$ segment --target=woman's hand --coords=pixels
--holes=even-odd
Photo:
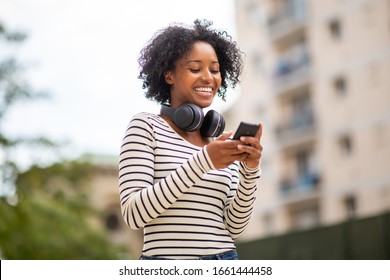
[[[260,140],[262,133],[262,124],[260,124],[258,131],[254,137],[241,137],[240,140],[228,140],[229,137],[232,136],[232,132],[225,133],[220,136],[206,146],[207,151],[210,157],[215,168],[219,169],[224,168],[230,165],[235,161],[240,161],[245,163],[247,167],[252,168],[259,166],[262,151],[262,147],[260,144]]]
[[[256,168],[260,163],[261,156],[263,148],[261,144],[260,145],[260,141],[262,134],[263,127],[261,123],[260,122],[259,127],[259,128],[255,136],[253,137],[244,136],[240,137],[240,141],[244,144],[240,144],[236,147],[241,151],[244,152],[248,155],[242,160],[241,161],[246,164],[247,167],[252,168]]]
[[[230,165],[235,161],[241,161],[245,159],[248,155],[245,151],[243,151],[237,148],[242,142],[238,140],[227,140],[234,133],[228,132],[223,134],[207,145],[206,148],[210,158],[215,168],[218,169],[224,168]]]

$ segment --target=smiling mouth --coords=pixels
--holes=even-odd
[[[197,93],[205,95],[208,95],[213,93],[213,89],[210,87],[198,87],[194,89]]]

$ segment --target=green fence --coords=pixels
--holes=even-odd
[[[294,260],[303,259],[308,260],[312,259],[321,260],[337,260],[342,259],[355,260],[359,259],[364,260],[375,259],[373,260],[386,259],[390,259],[390,212],[377,216],[368,218],[352,220],[339,224],[331,226],[317,228],[309,230],[297,232],[292,232],[287,234],[249,242],[242,242],[237,244],[237,248],[240,258],[244,260],[258,260],[262,259],[273,260]]]

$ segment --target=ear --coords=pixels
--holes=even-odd
[[[167,84],[172,85],[173,83],[173,76],[171,71],[165,71],[164,76],[165,80]]]

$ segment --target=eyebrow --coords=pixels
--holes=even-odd
[[[202,63],[202,60],[190,60],[186,62],[189,63],[194,62],[198,63]],[[219,64],[219,61],[212,61],[211,63],[215,64]]]

